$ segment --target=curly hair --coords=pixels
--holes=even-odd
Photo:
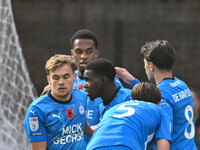
[[[70,41],[71,48],[73,49],[74,43],[75,40],[78,39],[87,39],[95,41],[94,42],[95,48],[98,49],[98,40],[96,36],[92,31],[85,29],[80,29],[82,30],[77,30],[79,31],[75,32]]]

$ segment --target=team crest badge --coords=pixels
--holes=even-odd
[[[83,105],[80,105],[79,108],[79,112],[82,116],[85,112],[85,110]]]
[[[33,131],[37,131],[39,127],[38,118],[36,117],[29,117],[29,125],[31,130]]]

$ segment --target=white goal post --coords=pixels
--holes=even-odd
[[[24,57],[23,58],[22,50],[19,39],[16,29],[12,11],[11,4],[11,0],[0,0],[0,150],[26,150],[30,149],[29,143],[27,137],[24,127],[23,123],[25,114],[29,105],[33,100],[37,98],[37,94],[34,86],[31,81]]]

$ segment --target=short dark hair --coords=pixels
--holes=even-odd
[[[70,41],[71,48],[73,49],[74,41],[77,39],[87,39],[95,41],[94,42],[95,48],[98,49],[98,40],[96,36],[92,31],[85,29],[80,29],[82,30],[77,30],[79,31],[75,32]]]
[[[113,80],[114,80],[116,73],[115,67],[113,65],[110,61],[104,58],[98,58],[94,60],[93,60],[87,64],[85,70],[92,70],[93,73],[98,76],[106,76],[108,79]]]
[[[155,84],[148,82],[142,82],[137,84],[132,88],[132,92],[131,95],[132,99],[136,100],[140,100],[148,102],[151,102],[155,104],[159,104],[157,103],[160,102],[161,98],[161,93],[160,91]]]
[[[159,69],[166,70],[171,70],[175,61],[175,56],[176,54],[174,49],[170,43],[168,41],[164,40],[158,40],[156,41],[148,42],[142,47],[140,52],[143,58],[144,58],[148,61],[151,62],[156,65]]]

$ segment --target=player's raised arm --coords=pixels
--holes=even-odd
[[[136,84],[141,82],[137,79],[126,70],[125,68],[115,67],[116,73],[116,77],[117,77],[121,79],[126,83],[130,85],[130,87],[132,87]]]
[[[125,83],[129,84],[136,78],[132,76],[125,68],[115,67],[116,71],[116,77],[117,77],[123,80]]]

